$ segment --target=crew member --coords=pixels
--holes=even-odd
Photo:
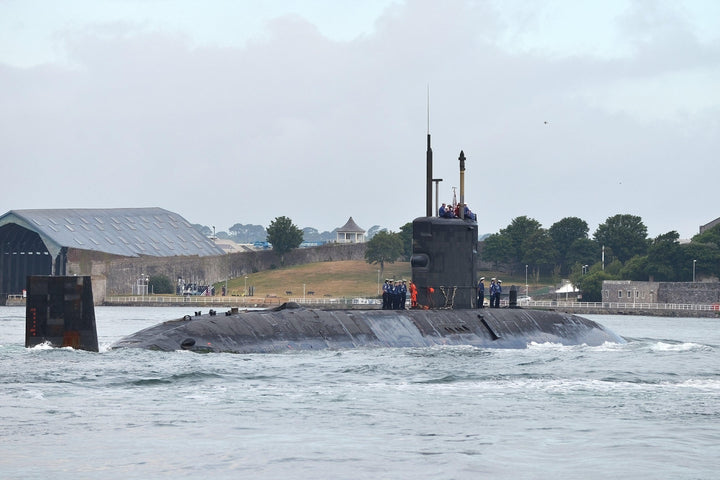
[[[406,305],[407,289],[407,287],[406,280],[402,280],[402,282],[400,286],[400,295],[399,308],[400,310],[404,310]]]
[[[411,308],[416,308],[417,306],[417,288],[413,282],[411,280],[409,288],[411,297]]]
[[[489,289],[490,297],[490,308],[495,308],[495,302],[496,282],[496,278],[492,277],[491,282]]]
[[[389,309],[390,307],[390,290],[391,286],[390,281],[389,279],[385,279],[385,281],[383,285],[382,304],[382,309]]]
[[[477,308],[484,308],[484,304],[485,288],[484,283],[485,277],[481,277],[478,284],[477,289]]]
[[[500,306],[500,298],[502,293],[502,289],[501,285],[502,281],[498,279],[496,283],[495,296],[495,308],[499,308]]]

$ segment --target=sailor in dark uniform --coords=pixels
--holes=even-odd
[[[502,289],[501,285],[502,281],[501,280],[497,280],[496,284],[495,295],[495,308],[499,308],[500,306],[500,298],[502,293]]]
[[[496,279],[492,277],[491,282],[489,289],[490,296],[490,300],[489,305],[490,303],[490,308],[495,308],[495,301],[496,283]]]
[[[477,308],[484,308],[484,304],[485,288],[484,283],[485,277],[481,277],[478,284],[477,289]]]
[[[403,310],[404,310],[406,305],[407,291],[407,285],[405,280],[404,279],[400,285],[400,297],[399,302],[398,309]]]
[[[391,286],[390,281],[389,279],[386,279],[383,285],[382,302],[382,309],[390,309],[390,290]]]

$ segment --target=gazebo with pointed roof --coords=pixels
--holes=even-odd
[[[346,223],[346,224],[336,230],[336,239],[337,243],[365,243],[365,231],[355,223],[351,216]]]

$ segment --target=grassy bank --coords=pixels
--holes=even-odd
[[[247,275],[247,280],[243,277],[228,280],[229,295],[242,295],[246,285],[255,287],[254,295],[258,297],[274,296],[279,297],[302,297],[304,291],[306,296],[324,297],[365,297],[370,298],[378,296],[378,278],[381,286],[385,278],[410,280],[412,276],[409,262],[398,262],[386,265],[382,274],[378,277],[379,265],[370,265],[364,261],[338,261],[336,262],[322,262],[269,270]],[[509,288],[514,283],[523,294],[525,290],[524,271],[521,279],[519,276],[510,277],[490,271],[480,271],[477,277],[486,276],[486,289],[490,283],[490,278],[497,277],[503,279],[503,288]],[[531,283],[529,287],[531,295],[535,291],[547,290],[549,283],[537,284]],[[216,293],[220,292],[224,282],[216,283]]]
[[[302,297],[304,290],[306,295],[338,297],[377,297],[379,277],[381,284],[385,278],[411,279],[411,271],[409,262],[397,262],[393,264],[386,264],[382,275],[378,276],[379,266],[369,264],[364,261],[338,261],[336,262],[324,262],[274,269],[251,274],[247,276],[247,287],[254,286],[254,295],[261,297],[269,296],[286,297]],[[242,295],[246,283],[246,279],[242,277],[228,280],[229,295]],[[217,293],[221,290],[223,283],[219,283],[215,285]]]

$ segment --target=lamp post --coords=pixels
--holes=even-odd
[[[380,269],[377,269],[377,293],[376,295],[380,296]]]
[[[694,259],[693,262],[693,284],[696,280],[696,275],[695,277],[696,267],[696,259]]]
[[[243,296],[247,296],[247,280],[248,276],[246,274],[244,277],[245,284],[244,289]]]
[[[528,276],[528,266],[526,263],[525,268],[526,286],[526,299],[530,298],[529,297],[529,293]]]

